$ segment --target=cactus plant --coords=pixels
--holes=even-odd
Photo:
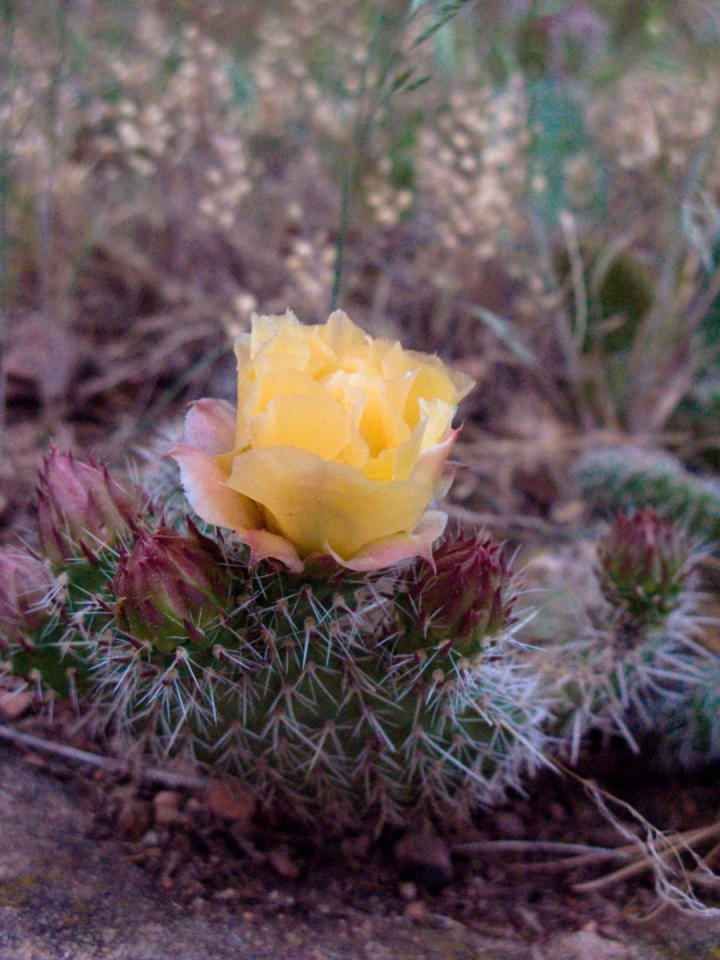
[[[716,480],[697,476],[687,471],[677,458],[666,452],[636,448],[621,448],[609,447],[587,453],[578,460],[574,470],[575,477],[583,495],[597,511],[607,516],[619,511],[630,511],[647,506],[652,507],[708,541],[720,541],[720,483]]]
[[[712,656],[698,641],[701,620],[697,613],[694,569],[702,551],[684,531],[650,507],[630,514],[619,514],[597,544],[594,582],[596,593],[590,598],[583,636],[568,644],[560,644],[549,652],[545,673],[561,704],[558,749],[576,761],[583,738],[591,727],[622,735],[635,752],[650,734],[657,736],[675,716],[676,728],[685,722],[678,712],[680,704],[694,698]]]
[[[546,706],[533,676],[514,653],[512,608],[517,586],[498,545],[485,538],[460,535],[444,539],[434,551],[435,569],[423,559],[371,573],[350,572],[331,560],[299,576],[272,559],[250,567],[247,548],[185,518],[170,525],[159,506],[118,530],[95,528],[89,550],[87,524],[72,525],[57,513],[47,521],[52,498],[63,498],[62,487],[48,491],[47,466],[41,480],[41,529],[56,569],[53,580],[48,563],[28,557],[15,563],[36,566],[43,596],[54,598],[45,616],[17,614],[4,651],[16,674],[41,676],[62,696],[71,682],[80,683],[95,719],[158,759],[176,756],[243,779],[255,790],[260,804],[303,819],[320,818],[342,826],[373,814],[400,823],[413,811],[468,813],[475,806],[493,801],[541,761]],[[51,461],[94,485],[98,477],[54,450]],[[102,470],[103,483],[119,498],[124,485]],[[94,498],[76,500],[94,517],[98,491]],[[125,490],[134,505],[143,495]],[[62,568],[58,568],[58,543],[63,547]],[[9,596],[2,609],[19,603]]]
[[[697,675],[694,683],[685,686],[670,710],[664,711],[656,720],[656,735],[653,747],[653,760],[662,770],[694,770],[716,762],[720,759],[720,655],[711,651],[704,651],[697,664]]]

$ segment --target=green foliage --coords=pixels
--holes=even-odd
[[[389,176],[390,185],[396,189],[413,189],[415,185],[415,174],[414,152],[417,142],[417,136],[424,119],[424,113],[421,109],[417,108],[401,119],[400,123],[394,127],[389,150],[391,165]]]
[[[690,387],[675,411],[672,420],[672,428],[690,433],[705,463],[717,471],[720,467],[720,450],[716,438],[720,430],[720,295],[717,291],[720,274],[720,210],[706,199],[703,212],[709,222],[700,226],[691,222],[686,223],[686,229],[702,259],[698,296],[703,298],[707,308],[700,317],[693,350],[697,368]]]
[[[576,302],[580,291],[574,290],[574,316],[581,314],[587,317],[585,334],[582,340],[582,351],[587,354],[598,347],[606,360],[613,354],[626,351],[632,346],[642,321],[653,304],[653,280],[647,268],[632,251],[581,240],[579,254],[582,266],[582,291],[585,295],[585,303]],[[561,284],[571,286],[571,260],[567,247],[562,248],[555,253],[555,268]]]
[[[568,85],[553,78],[542,76],[528,81],[529,106],[528,111],[528,122],[532,135],[529,153],[531,172],[542,180],[542,188],[537,191],[534,202],[538,214],[546,225],[555,226],[560,212],[569,206],[566,190],[565,164],[568,160],[590,146],[586,130],[584,106]]]
[[[226,65],[226,74],[233,90],[233,98],[234,102],[237,106],[244,107],[252,102],[254,95],[254,85],[252,76],[243,59],[238,55],[229,60]]]

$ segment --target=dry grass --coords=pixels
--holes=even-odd
[[[338,245],[343,240],[342,305],[373,332],[401,333],[408,345],[440,350],[478,378],[479,388],[468,402],[463,457],[472,465],[455,490],[465,509],[549,518],[567,511],[566,468],[580,448],[627,430],[646,433],[648,407],[656,413],[655,432],[662,430],[687,380],[689,337],[678,334],[682,313],[695,302],[702,255],[678,235],[678,216],[701,229],[720,192],[716,138],[707,139],[720,105],[720,76],[704,55],[680,71],[637,54],[620,70],[609,39],[591,18],[587,27],[549,23],[553,43],[573,29],[586,45],[587,73],[573,78],[561,56],[550,70],[557,84],[581,104],[587,137],[561,157],[566,215],[553,225],[537,213],[551,187],[540,169],[535,81],[512,56],[501,79],[489,69],[493,43],[512,53],[524,6],[510,19],[494,6],[464,5],[445,32],[412,46],[434,15],[429,5],[406,27],[404,3],[297,0],[282,4],[114,3],[17,0],[0,51],[7,81],[0,104],[0,154],[5,172],[1,230],[8,280],[3,289],[3,358],[8,404],[3,456],[6,528],[22,521],[40,451],[50,437],[117,462],[178,414],[186,400],[207,392],[232,396],[231,338],[255,308],[269,313],[291,307],[306,321],[324,319],[336,284]],[[652,363],[634,371],[643,394],[609,382],[604,356],[582,350],[583,315],[578,296],[588,235],[602,248],[626,244],[652,280],[671,284],[650,332],[653,357],[662,346],[670,358],[658,383]],[[416,90],[389,94],[388,65],[398,72],[405,62],[433,79]],[[566,248],[575,266],[569,277],[557,276],[552,253]],[[701,34],[708,11],[687,4],[688,30]],[[668,250],[674,259],[672,277],[659,270]],[[349,214],[345,233],[340,229],[344,185]]]

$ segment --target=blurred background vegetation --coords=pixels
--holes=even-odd
[[[0,283],[2,536],[24,523],[37,466],[50,440],[119,464],[172,428],[188,400],[204,395],[234,396],[232,336],[248,325],[251,311],[281,312],[290,306],[303,321],[320,322],[338,305],[374,334],[400,335],[406,345],[438,352],[475,376],[479,387],[466,403],[462,458],[469,466],[453,488],[457,514],[533,531],[571,524],[619,448],[624,470],[637,452],[660,451],[676,477],[700,475],[719,505],[715,474],[720,465],[720,8],[715,0],[224,0],[0,0]],[[589,454],[600,458],[584,488]],[[586,471],[571,471],[581,455]]]

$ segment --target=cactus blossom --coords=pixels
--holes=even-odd
[[[113,477],[105,466],[77,461],[71,453],[65,454],[53,446],[45,460],[37,492],[38,504],[37,517],[41,548],[54,567],[59,568],[72,558],[82,555],[93,559],[102,546],[115,544],[122,536],[136,525],[142,506],[139,494],[129,491]]]
[[[618,514],[609,530],[598,542],[596,572],[603,595],[615,607],[628,613],[633,620],[649,622],[672,611],[687,583],[691,567],[692,544],[670,519],[659,515],[653,508],[646,508],[630,515]]]
[[[202,640],[204,629],[217,620],[227,598],[226,577],[221,565],[220,551],[214,543],[194,529],[188,537],[168,527],[162,527],[153,533],[141,530],[132,551],[120,559],[113,582],[113,592],[116,597],[118,620],[123,630],[138,640],[151,640],[158,649],[168,652],[189,639]]]
[[[238,338],[238,411],[221,401],[205,399],[192,406],[186,420],[184,440],[170,451],[180,467],[183,486],[194,510],[207,522],[230,528],[250,547],[252,560],[274,556],[295,572],[301,571],[308,557],[330,555],[343,566],[360,571],[381,569],[413,556],[430,558],[431,544],[443,533],[446,517],[440,511],[428,509],[434,497],[446,490],[446,461],[458,431],[450,426],[458,403],[472,388],[472,379],[445,366],[437,357],[402,349],[400,343],[369,337],[341,311],[335,311],[324,325],[302,325],[289,310],[285,315],[253,317],[252,332]]]

